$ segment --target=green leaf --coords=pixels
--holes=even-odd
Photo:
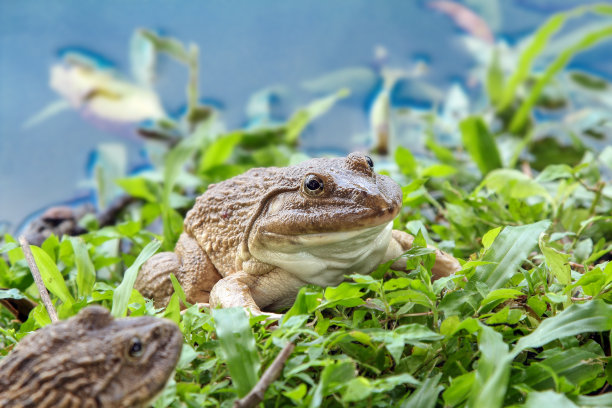
[[[447,406],[455,406],[459,404],[467,399],[469,395],[473,385],[475,377],[475,372],[474,371],[452,378],[450,386],[444,391],[443,396],[444,401]]]
[[[551,272],[561,284],[567,285],[571,283],[571,268],[569,264],[570,255],[562,253],[550,247],[546,246],[543,239],[544,235],[541,235],[539,241],[539,246],[545,257],[546,264]]]
[[[80,297],[86,297],[91,295],[96,278],[96,272],[88,251],[87,247],[82,238],[74,237],[69,237],[74,252],[75,260],[77,267],[77,277],[76,281],[79,294]]]
[[[141,198],[149,202],[155,203],[159,201],[161,197],[161,190],[159,186],[151,181],[139,176],[120,179],[114,180],[125,192],[134,197]]]
[[[551,390],[540,392],[532,392],[528,394],[527,400],[523,407],[526,408],[540,408],[544,407],[567,408],[577,408],[579,407],[575,404],[563,394],[557,393]]]
[[[219,350],[221,356],[228,366],[232,381],[240,398],[245,396],[258,381],[258,373],[261,365],[258,355],[254,337],[244,308],[221,308],[212,310],[217,335],[219,339]]]
[[[513,198],[518,199],[528,198],[534,196],[540,196],[545,198],[552,202],[550,195],[544,187],[520,171],[512,169],[498,169],[489,173],[476,190],[476,193],[480,188],[485,187],[502,195],[507,199]]]
[[[485,283],[490,291],[503,287],[524,261],[538,241],[538,236],[550,226],[550,221],[546,220],[531,224],[515,227],[510,226],[503,229],[495,239],[493,243],[481,259],[492,264],[482,265],[477,267],[474,274],[470,280],[472,281]]]
[[[601,300],[594,300],[581,304],[574,304],[567,309],[555,316],[544,320],[530,335],[521,338],[517,343],[512,353],[513,357],[517,355],[522,351],[528,348],[540,347],[554,340],[565,337],[574,336],[581,333],[594,332],[600,332],[612,329],[612,305],[607,304]]]
[[[163,52],[168,54],[177,60],[187,64],[190,60],[189,52],[185,48],[182,43],[170,37],[162,37],[149,30],[140,29],[138,34],[150,41],[155,47],[158,52]]]
[[[417,177],[418,164],[411,151],[403,146],[398,146],[395,152],[395,161],[398,165],[401,172],[408,176],[415,178]]]
[[[401,406],[403,408],[433,408],[436,404],[439,394],[444,387],[438,384],[442,374],[440,373],[433,377],[428,378],[422,382],[422,383]]]
[[[442,339],[444,336],[434,332],[422,325],[418,324],[406,324],[408,325],[403,325],[392,331],[378,330],[374,330],[366,332],[375,341],[380,341],[384,343],[386,348],[397,363],[400,361],[404,348],[406,344],[417,345],[425,341],[433,341]]]
[[[581,347],[575,347],[563,349],[559,348],[544,351],[538,355],[538,359],[527,368],[521,378],[521,382],[536,390],[545,390],[555,387],[555,382],[561,377],[563,377],[577,388],[581,388],[601,375],[603,353],[600,346],[595,343],[591,342]]]
[[[368,379],[363,377],[357,377],[352,379],[348,382],[347,386],[343,394],[342,401],[345,402],[350,402],[359,401],[364,399],[370,396],[374,389]]]
[[[503,95],[504,87],[504,74],[500,64],[499,52],[495,48],[491,62],[488,68],[486,81],[486,87],[491,104],[495,105],[499,103]]]
[[[468,406],[472,408],[496,408],[502,406],[507,388],[510,370],[511,357],[508,352],[508,346],[503,340],[502,335],[490,327],[482,324],[478,337],[478,343],[481,354],[479,360],[469,400]]]
[[[484,121],[478,117],[468,117],[462,121],[459,126],[461,131],[463,144],[478,167],[484,176],[493,170],[502,167],[502,163],[495,140],[489,131]]]
[[[510,126],[510,131],[517,134],[523,127],[528,118],[529,113],[537,101],[545,87],[552,80],[555,75],[563,69],[576,54],[587,49],[612,36],[612,24],[602,29],[596,30],[586,35],[573,45],[563,50],[551,64],[547,68],[537,81],[526,98],[522,103],[512,119]]]
[[[170,197],[176,182],[185,164],[195,153],[202,144],[208,135],[208,127],[204,124],[198,127],[188,138],[184,139],[169,152],[165,159],[163,192],[162,197],[162,218],[164,229],[164,246],[171,250],[177,238],[173,225],[178,222],[182,223],[182,219],[172,209],[170,203]],[[178,217],[178,219],[172,219]]]
[[[487,295],[481,302],[481,306],[487,305],[489,303],[495,302],[500,300],[515,299],[519,296],[524,294],[519,290],[509,288],[507,289],[497,289],[490,292]]]
[[[309,405],[310,408],[320,407],[324,397],[341,389],[355,376],[355,368],[352,362],[346,361],[340,361],[338,362],[334,362],[326,366],[322,371],[320,380],[316,387],[311,401]]]
[[[204,172],[224,163],[231,155],[235,147],[242,139],[242,132],[238,131],[221,136],[205,149],[203,156],[200,163],[199,170],[200,172]]]
[[[296,403],[300,403],[303,399],[306,394],[307,390],[306,384],[302,383],[300,384],[294,388],[289,391],[283,392],[283,395],[289,398]]]
[[[158,250],[161,244],[159,241],[155,240],[145,246],[132,265],[125,271],[123,279],[120,285],[115,290],[113,294],[113,303],[111,313],[113,317],[125,317],[127,313],[127,308],[132,292],[133,287],[137,277],[139,269],[142,265],[147,260]]]
[[[421,173],[421,177],[447,177],[453,175],[457,173],[456,167],[444,164],[434,164],[424,169]]]
[[[66,305],[71,305],[75,302],[67,287],[63,277],[56,264],[44,250],[35,246],[30,246],[36,263],[38,267],[44,284],[49,291],[62,300]]]
[[[185,307],[189,307],[192,305],[188,302],[187,302],[185,293],[173,272],[172,274],[171,272],[170,277],[171,281],[174,291],[185,306]]]
[[[554,15],[534,33],[531,41],[521,55],[516,69],[510,77],[504,90],[498,106],[498,110],[503,110],[510,106],[515,97],[517,87],[527,79],[530,73],[531,67],[536,58],[545,48],[550,39],[563,25],[567,17],[564,13]]]
[[[573,176],[573,172],[571,167],[565,164],[552,164],[554,165],[549,165],[537,176],[536,181],[540,183],[552,181],[559,179],[571,178]]]
[[[502,228],[501,226],[499,227],[493,228],[483,235],[482,239],[482,243],[485,250],[488,250],[491,245],[499,234]]]

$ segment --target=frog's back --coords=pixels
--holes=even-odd
[[[294,190],[298,189],[301,171],[296,167],[281,168],[272,167],[268,168],[255,168],[232,178],[210,186],[204,194],[197,198],[194,206],[187,214],[184,225],[186,233],[194,237],[200,246],[208,255],[217,269],[228,273],[228,268],[233,269],[241,243],[247,238],[249,224],[261,209],[270,195],[280,191]]]

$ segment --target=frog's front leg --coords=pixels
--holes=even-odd
[[[282,315],[261,311],[263,310],[277,310],[281,308],[291,306],[300,288],[307,284],[280,268],[274,268],[264,274],[260,275],[255,275],[240,271],[233,273],[217,282],[210,293],[210,308],[221,307],[247,307],[253,315],[269,315],[278,318]]]
[[[461,266],[457,259],[451,255],[428,244],[428,247],[435,250],[436,259],[432,271],[433,279],[449,276],[461,269]],[[384,262],[385,262],[398,257],[411,248],[414,240],[413,236],[403,231],[393,230],[391,241],[385,255]],[[406,265],[405,259],[398,259],[391,267],[395,269],[404,269]]]

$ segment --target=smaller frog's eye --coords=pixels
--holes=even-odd
[[[319,177],[315,175],[310,174],[305,177],[303,184],[303,191],[309,195],[316,196],[322,194],[324,189],[324,185],[323,180]]]
[[[144,347],[141,341],[138,337],[134,337],[130,340],[130,344],[128,352],[129,356],[133,358],[137,358],[141,357],[144,352]]]
[[[370,168],[373,169],[374,167],[374,165],[373,161],[369,156],[365,156],[365,159]]]

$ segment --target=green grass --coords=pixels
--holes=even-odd
[[[83,220],[90,232],[77,239],[51,237],[34,252],[61,319],[72,316],[88,304],[97,303],[112,309],[115,316],[159,315],[176,321],[185,335],[185,346],[176,374],[154,406],[159,407],[231,406],[235,399],[246,394],[288,341],[297,344],[279,379],[267,390],[264,407],[434,407],[569,406],[611,406],[612,263],[608,262],[612,246],[612,147],[596,150],[585,143],[601,122],[572,133],[570,145],[555,137],[539,157],[538,135],[546,125],[532,119],[539,95],[554,81],[570,80],[559,76],[568,60],[587,46],[610,37],[608,31],[596,31],[565,50],[541,75],[530,70],[533,62],[566,19],[589,10],[609,15],[609,7],[596,6],[553,17],[534,37],[534,43],[526,48],[514,74],[487,71],[492,103],[451,125],[460,144],[446,145],[437,142],[442,125],[435,111],[422,115],[426,153],[416,155],[405,147],[398,148],[386,171],[402,185],[404,206],[393,227],[418,235],[414,248],[403,255],[410,272],[391,271],[383,264],[370,276],[350,275],[344,283],[333,288],[304,287],[276,330],[236,310],[200,311],[190,306],[181,315],[179,305],[183,295],[179,289],[165,310],[159,310],[132,288],[138,266],[160,247],[172,248],[181,230],[182,217],[208,185],[256,166],[286,166],[306,158],[298,149],[300,131],[346,94],[345,90],[312,103],[279,127],[215,134],[211,129],[216,117],[197,104],[196,79],[192,77],[188,94],[190,109],[184,118],[155,123],[155,132],[167,132],[162,140],[181,140],[168,145],[164,158],[152,172],[118,180],[120,187],[140,201],[115,226],[98,228],[93,218]],[[39,298],[22,253],[11,235],[5,235],[0,247],[0,298]],[[44,308],[38,306],[23,325],[15,322],[6,310],[0,311],[0,353],[5,356],[24,335],[50,322]],[[463,268],[454,276],[431,282],[432,255],[425,245],[432,242],[462,260]],[[197,48],[139,32],[193,70]],[[146,229],[161,218],[164,230],[159,236]],[[579,159],[569,162],[557,153],[561,148]],[[562,95],[570,101],[572,93]]]

